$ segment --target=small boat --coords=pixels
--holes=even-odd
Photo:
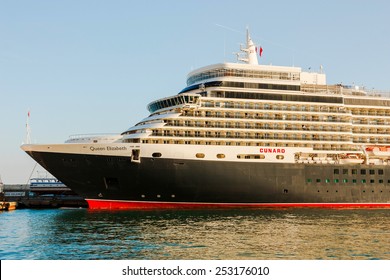
[[[366,149],[365,149],[368,155],[372,156],[385,157],[389,157],[390,155],[390,146],[368,146],[370,147],[366,147]]]
[[[364,159],[365,158],[362,158],[361,154],[345,154],[347,155],[342,155],[339,160],[340,164],[359,164],[363,163]]]
[[[55,194],[69,194],[74,192],[63,183],[57,179],[53,177],[37,177],[35,178],[31,178],[30,181],[30,192],[32,192],[36,195]]]

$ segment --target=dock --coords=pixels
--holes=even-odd
[[[88,206],[87,202],[83,199],[78,196],[70,196],[54,195],[49,197],[45,196],[25,197],[20,199],[18,203],[18,209],[27,208],[34,208],[38,209],[47,208],[60,208],[64,207],[79,208],[87,208]]]
[[[0,210],[8,210],[30,208],[40,209],[68,207],[75,208],[87,208],[88,206],[87,202],[81,197],[67,189],[61,188],[31,188],[31,186],[26,184],[18,184],[14,185],[4,185],[2,194],[0,194]]]

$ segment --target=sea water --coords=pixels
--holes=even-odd
[[[236,259],[249,260],[258,259],[307,260],[328,259],[337,260],[378,259],[390,260],[390,209],[282,209],[224,210],[202,210],[128,211],[94,211],[86,209],[66,209],[38,210],[27,209],[0,213],[0,259],[5,260],[21,259],[26,260],[96,260],[131,259],[146,260],[152,259],[165,260],[213,260]]]

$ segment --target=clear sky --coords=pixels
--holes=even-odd
[[[156,99],[177,94],[185,85],[187,73],[196,68],[219,62],[235,62],[234,53],[245,40],[245,28],[249,26],[254,42],[263,47],[263,56],[259,63],[266,64],[302,67],[303,70],[317,70],[322,64],[329,84],[339,83],[360,85],[381,90],[390,90],[390,1],[339,1],[311,1],[211,0],[118,1],[80,0],[57,1],[53,0],[0,0],[0,175],[4,183],[27,183],[35,163],[19,147],[24,140],[27,111],[31,112],[30,123],[32,131],[31,139],[35,143],[63,143],[71,134],[121,132],[148,115],[147,104]]]

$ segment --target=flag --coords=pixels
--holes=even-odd
[[[28,117],[30,117],[30,111],[28,111]]]
[[[260,53],[259,54],[261,58],[262,54],[263,50],[261,46],[257,47],[256,45],[255,50],[256,48],[256,53]]]

